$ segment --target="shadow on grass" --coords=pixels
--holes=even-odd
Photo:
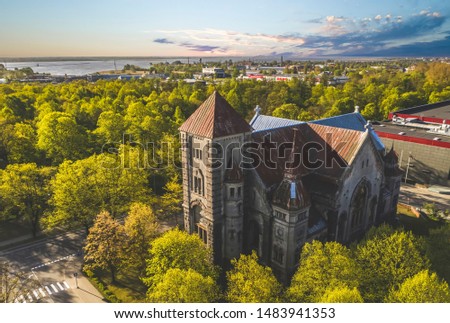
[[[125,269],[122,273],[118,273],[116,277],[116,281],[112,284],[110,273],[106,271],[96,272],[96,277],[102,281],[105,286],[119,301],[124,303],[143,302],[145,301],[146,294],[147,288],[142,282],[139,277],[139,273],[132,269]]]

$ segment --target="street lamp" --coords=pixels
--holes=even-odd
[[[78,273],[75,272],[73,275],[75,279],[76,286],[77,290],[79,288],[78,283],[77,276],[78,278]]]

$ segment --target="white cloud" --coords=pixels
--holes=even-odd
[[[331,16],[327,16],[326,18],[326,22],[331,23],[336,23],[344,21],[344,18],[342,17]]]
[[[380,21],[382,18],[382,16],[380,15],[378,15],[373,18],[377,21]]]

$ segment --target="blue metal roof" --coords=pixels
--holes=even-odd
[[[361,131],[365,131],[365,126],[367,122],[362,116],[361,114],[357,113],[348,113],[350,114],[345,114],[328,118],[312,121],[309,122],[312,123],[328,126],[343,128],[353,130]]]
[[[252,119],[250,122],[250,126],[253,127],[254,131],[255,132],[273,129],[279,128],[296,125],[297,124],[303,123],[302,121],[294,120],[287,119],[269,116],[263,115],[261,115],[257,113]]]
[[[348,113],[350,114],[345,114],[328,118],[312,121],[309,122],[312,123],[328,126],[360,131],[364,132],[366,130],[365,125],[368,123],[360,113]],[[377,150],[385,150],[385,146],[380,139],[373,129],[369,130]]]

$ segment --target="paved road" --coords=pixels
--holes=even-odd
[[[402,184],[400,191],[399,201],[406,204],[411,205],[415,207],[422,208],[424,203],[435,203],[438,209],[445,210],[450,208],[450,195],[446,194],[442,194],[430,191],[426,188],[417,187],[410,185]],[[450,220],[450,218],[447,219]]]
[[[34,290],[29,295],[22,295],[18,298],[17,302],[66,303],[81,303],[104,302],[101,295],[81,273],[82,259],[81,249],[85,236],[83,229],[50,238],[17,246],[0,252],[0,259],[5,260],[16,270],[28,273],[38,279],[40,287]],[[74,272],[78,274],[77,280],[74,276]]]

